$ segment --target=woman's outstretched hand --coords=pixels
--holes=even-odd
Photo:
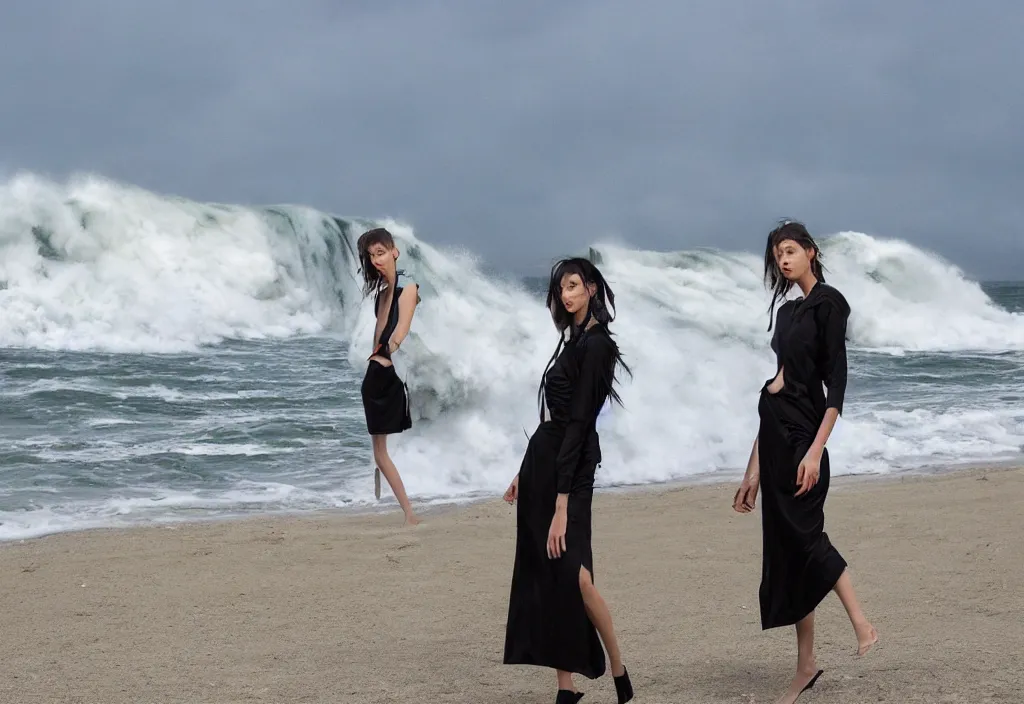
[[[503,497],[506,502],[510,504],[514,504],[518,497],[518,491],[519,475],[517,474],[508,488]]]
[[[754,509],[759,488],[759,476],[755,474],[751,475],[747,474],[744,478],[740,486],[734,496],[733,509],[740,513],[749,513]]]

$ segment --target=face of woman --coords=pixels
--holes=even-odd
[[[589,305],[589,301],[595,290],[594,286],[585,286],[578,273],[566,273],[561,280],[561,299],[566,311],[578,319],[585,315]]]
[[[797,282],[810,271],[812,262],[816,254],[814,248],[806,249],[798,243],[792,240],[782,240],[775,248],[775,259],[784,277],[791,282]]]
[[[392,247],[388,247],[380,243],[375,243],[369,247],[368,252],[372,265],[382,274],[386,276],[394,271],[398,252],[396,248]]]

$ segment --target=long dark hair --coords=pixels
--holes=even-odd
[[[386,228],[380,227],[364,232],[357,241],[357,250],[360,263],[360,272],[363,278],[363,295],[367,296],[378,291],[385,284],[383,275],[372,263],[369,253],[370,246],[380,244],[390,249],[395,246],[393,236]]]
[[[811,262],[811,270],[818,281],[824,283],[825,279],[821,251],[817,244],[803,223],[792,220],[783,220],[768,234],[764,260],[764,280],[772,295],[769,313],[769,332],[773,327],[775,307],[778,301],[784,299],[793,284],[783,274],[775,258],[775,248],[785,240],[793,241],[806,250],[815,249],[815,255]]]
[[[560,335],[556,349],[546,365],[538,392],[538,401],[542,421],[544,420],[542,399],[544,387],[544,378],[561,351],[569,331],[569,341],[577,341],[587,334],[591,317],[604,328],[609,338],[613,336],[608,326],[614,319],[615,315],[613,291],[597,267],[588,259],[576,257],[561,259],[554,264],[551,271],[545,304]],[[587,316],[582,325],[576,326],[574,315],[566,310],[561,298],[561,282],[564,276],[577,274],[585,287],[594,286],[595,290],[589,300]],[[609,396],[621,406],[622,400],[614,387],[616,380],[615,367],[620,366],[632,377],[632,372],[624,360],[615,341],[611,340],[614,352],[608,375]]]

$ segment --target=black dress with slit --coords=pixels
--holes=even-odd
[[[595,472],[602,456],[595,421],[610,391],[617,349],[606,328],[599,323],[567,343],[544,377],[544,396],[549,417],[542,420],[529,442],[519,473],[516,547],[510,594],[503,663],[536,665],[572,672],[594,679],[604,674],[606,663],[601,641],[586,612],[579,584],[581,566],[594,574],[591,540],[591,509]],[[546,545],[558,493],[568,493],[566,549],[560,558],[548,559]]]
[[[784,387],[776,394],[770,393],[768,379],[761,391],[759,403],[759,456],[762,499],[763,561],[759,597],[762,629],[796,624],[814,610],[835,585],[847,565],[824,531],[824,504],[829,486],[830,468],[827,448],[822,452],[819,481],[809,492],[796,497],[798,467],[816,436],[827,408],[836,408],[841,414],[847,381],[846,329],[850,308],[841,292],[819,281],[805,298],[788,301],[779,309],[771,345],[777,356],[777,372],[783,370]]]
[[[361,394],[368,433],[372,435],[384,435],[400,433],[411,428],[412,424],[407,387],[396,371],[394,364],[386,365],[373,358],[375,356],[391,360],[389,347],[390,339],[398,324],[399,312],[399,299],[405,287],[397,286],[402,272],[399,272],[386,321],[370,359],[361,387]],[[379,310],[379,295],[385,289],[380,289],[375,299],[375,312]]]

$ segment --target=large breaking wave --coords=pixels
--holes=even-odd
[[[342,218],[300,206],[250,207],[200,203],[162,196],[88,175],[61,184],[24,174],[0,187],[0,346],[76,351],[170,353],[215,348],[226,341],[314,336],[335,339],[355,371],[362,369],[372,335],[372,313],[359,292],[354,240],[371,221]],[[756,397],[762,381],[774,370],[767,334],[767,304],[758,254],[702,250],[660,254],[597,244],[589,250],[617,292],[618,316],[614,329],[636,376],[623,379],[624,408],[612,407],[600,422],[605,460],[598,479],[604,484],[656,482],[742,468],[756,429]],[[557,338],[539,296],[517,279],[486,274],[470,254],[443,251],[419,240],[407,225],[387,221],[403,250],[400,265],[421,284],[422,300],[410,339],[398,356],[410,388],[416,427],[395,444],[394,453],[411,492],[452,497],[502,488],[514,472],[536,420],[535,394],[540,374]],[[849,337],[858,364],[871,365],[873,357],[920,352],[993,354],[1024,351],[1024,315],[1003,310],[953,265],[908,243],[846,232],[822,239],[830,281],[844,292],[853,307]],[[1012,455],[1024,442],[1019,409],[957,406],[919,408],[895,398],[857,397],[857,389],[830,445],[836,474]]]

